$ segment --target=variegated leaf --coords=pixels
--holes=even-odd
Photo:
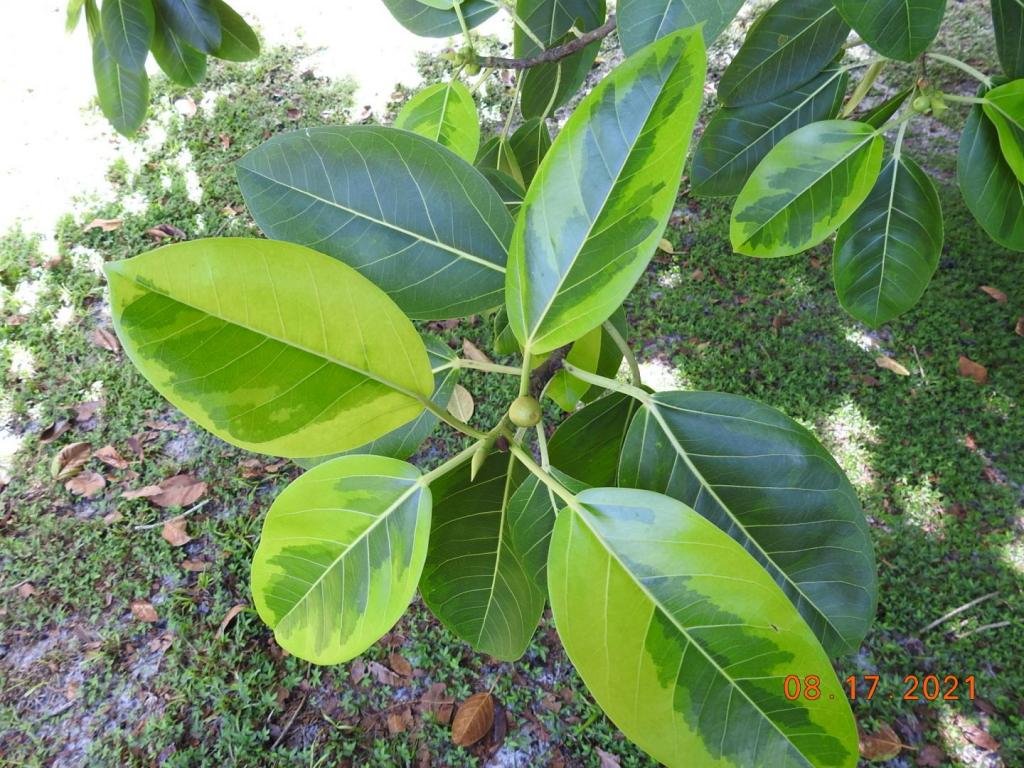
[[[426,137],[446,147],[468,162],[473,163],[479,149],[480,133],[479,120],[474,100],[467,87],[455,79],[445,83],[438,83],[428,87],[418,93],[403,106],[395,121],[395,127],[413,132]]]

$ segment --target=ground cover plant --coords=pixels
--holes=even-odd
[[[584,384],[588,383],[582,377],[586,376],[586,370],[577,368],[563,366],[563,369],[555,374],[558,378],[552,377],[547,383],[551,387],[550,391],[557,398],[569,398],[568,402],[572,405],[572,398],[577,397],[573,392],[577,389],[582,389],[587,390],[588,388],[582,386],[578,383],[582,380]],[[493,457],[485,464],[481,467],[477,467],[479,472],[478,477],[480,480],[478,484],[482,484],[489,481],[490,475],[495,475],[501,479],[507,478],[510,474],[506,468],[498,466],[496,472],[495,467],[495,458],[503,458],[499,452],[499,456]],[[437,370],[431,372],[437,375],[452,373],[452,368],[462,368],[485,367],[491,365],[485,362],[477,366],[472,365],[472,361],[464,361],[454,363],[450,361],[442,361],[438,360],[434,366]],[[618,405],[619,403],[626,402],[625,398],[620,398],[613,395],[607,398],[603,398],[593,405],[589,405],[573,418],[578,419],[576,429],[579,429],[579,423],[586,423],[586,419],[580,420],[580,416],[587,413],[587,409],[593,409],[597,406],[604,408],[609,408],[613,405]],[[486,349],[499,349],[501,345],[509,343],[508,333],[501,333],[504,329],[504,325],[499,323],[495,337],[491,344],[484,343],[480,344]],[[621,331],[616,329],[614,322],[610,328],[604,330],[611,337],[612,345],[599,344],[595,342],[595,345],[600,349],[613,348],[617,348],[614,337],[615,333],[621,335]],[[473,461],[473,457],[481,455],[481,448],[474,444],[463,451],[463,458],[468,462]],[[652,410],[651,406],[657,402],[656,398],[661,395],[652,396],[648,393],[642,392],[632,392],[642,401],[647,400],[648,414]],[[492,443],[497,447],[497,435],[489,435],[485,433],[481,433],[478,437],[482,441],[482,445],[490,447]],[[532,407],[527,407],[523,413],[517,414],[518,421],[531,421],[536,417]],[[615,382],[604,381],[600,382],[594,379],[595,384],[604,384],[612,387],[617,390],[628,390],[628,386],[624,386]],[[558,433],[556,432],[551,438],[551,455],[557,453],[556,448],[559,444],[557,439]],[[566,458],[564,439],[561,446],[563,460],[567,466],[573,457],[571,455]],[[587,469],[594,471],[600,471],[601,467],[580,467],[581,471],[577,474],[582,474]],[[783,320],[779,321],[777,331],[788,326],[787,325],[784,317]],[[507,369],[515,367],[515,359],[507,361],[510,365],[500,367]],[[639,470],[643,469],[648,464],[637,462],[637,473],[639,476]],[[457,482],[461,482],[467,485],[472,485],[468,478],[459,478]],[[442,413],[435,414],[442,419],[451,419],[450,415]],[[562,434],[567,434],[572,432],[571,426],[572,420],[566,423],[567,432]],[[689,327],[692,323],[692,319],[688,319],[686,323],[680,323],[680,327]],[[531,376],[531,380],[527,382],[527,389],[531,384],[536,385],[539,380],[534,380]],[[444,353],[450,358],[451,354],[442,349],[434,348],[435,353],[439,351]],[[508,374],[511,371],[507,370],[500,371],[496,370],[494,372],[500,375]],[[748,268],[743,268],[746,277],[754,272]],[[523,453],[521,459],[523,463],[527,463],[530,459]],[[571,485],[571,481],[566,477],[560,481],[567,485]],[[426,597],[427,590],[424,588],[424,595],[428,605],[430,605],[430,598]],[[710,238],[701,241],[706,248],[709,244]],[[448,376],[443,376],[439,382],[439,390],[441,384],[444,384],[444,380]],[[451,401],[457,404],[453,406],[457,411],[459,407],[457,399]],[[713,214],[710,218],[720,224],[720,217],[716,219]],[[573,350],[568,350],[569,359],[572,360]],[[430,553],[429,548],[426,554],[426,558],[429,564]],[[478,643],[486,642],[487,639],[476,638]],[[483,385],[488,387],[488,391],[493,391],[493,385]],[[644,444],[641,442],[639,449],[642,455]],[[750,389],[757,389],[759,385],[751,384]],[[457,633],[461,634],[456,626],[451,627]],[[591,393],[588,391],[580,397],[586,397]],[[650,420],[650,417],[645,414],[642,414],[646,420]],[[570,378],[570,373],[577,373],[577,376]],[[813,417],[813,410],[805,414]],[[468,475],[473,467],[467,468],[466,474]],[[283,503],[287,497],[283,495],[280,497]],[[448,401],[451,398],[441,398],[442,402]],[[543,439],[546,435],[542,437],[542,433],[538,433],[538,438]],[[451,296],[444,296],[445,300],[451,300]],[[311,477],[315,476],[311,473],[302,477]],[[500,650],[495,655],[500,657],[502,654]],[[604,341],[604,333],[600,335],[602,342]],[[616,360],[614,366],[616,369],[618,366],[618,360]],[[465,409],[460,412],[464,415],[468,412]],[[505,637],[505,633],[499,633],[499,637]],[[506,453],[504,457],[508,462],[508,454]],[[555,619],[558,620],[557,607]],[[661,333],[660,329],[659,331],[655,331],[656,335]],[[284,509],[286,513],[293,510]],[[673,188],[673,201],[674,203],[674,194],[675,190]],[[773,320],[772,324],[773,328],[776,324]],[[325,467],[332,466],[329,464],[324,464]],[[437,504],[437,509],[440,509],[441,505]],[[666,219],[670,213],[666,212]],[[761,397],[765,393],[758,393]],[[516,435],[512,435],[513,442]],[[322,470],[313,470],[314,473]],[[115,302],[116,300],[116,287],[115,289]],[[485,499],[484,503],[491,501]],[[762,360],[761,365],[766,365]],[[671,244],[669,244],[669,250],[671,250]],[[569,366],[574,365],[570,361]],[[584,679],[586,679],[586,673],[584,673]],[[634,315],[634,322],[637,320]],[[477,400],[482,400],[478,396]],[[596,411],[591,410],[591,414]],[[284,643],[286,648],[288,643]],[[635,419],[640,417],[633,416]],[[794,429],[791,425],[790,430]],[[529,197],[526,202],[529,203]],[[183,246],[177,246],[179,249]],[[573,381],[574,378],[579,381]],[[600,358],[600,354],[596,357]],[[572,651],[570,647],[570,655]],[[257,220],[260,218],[257,215]],[[596,505],[596,502],[591,503]],[[343,462],[346,460],[339,460]],[[301,480],[296,483],[297,485]],[[671,205],[668,207],[671,209]],[[751,370],[749,368],[745,370]],[[497,412],[500,414],[500,410]],[[491,510],[485,510],[489,512]],[[551,151],[554,152],[553,148]],[[508,400],[503,401],[507,402]],[[660,227],[659,232],[660,235]]]

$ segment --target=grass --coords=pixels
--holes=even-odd
[[[650,766],[593,705],[546,620],[523,659],[510,665],[479,656],[441,627],[420,603],[359,662],[319,669],[282,653],[250,607],[219,631],[231,607],[248,603],[248,567],[265,511],[279,489],[298,472],[292,465],[235,450],[195,428],[160,399],[121,354],[96,345],[90,334],[110,324],[99,265],[154,247],[147,230],[165,223],[193,236],[256,235],[233,178],[230,162],[278,130],[345,120],[353,88],[298,72],[302,51],[272,51],[251,67],[216,67],[201,91],[158,87],[158,111],[137,157],[110,170],[116,199],[60,224],[56,253],[42,253],[37,237],[15,230],[0,240],[0,364],[6,376],[0,402],[0,474],[11,452],[0,516],[0,765],[371,765],[418,764],[481,765],[488,754],[453,747],[448,727],[419,712],[419,699],[436,682],[455,700],[493,688],[509,723],[498,757],[504,765],[599,765],[601,749],[628,766]],[[1020,667],[1024,526],[1020,511],[1024,478],[1024,363],[1013,324],[1024,312],[1024,263],[987,240],[948,184],[941,189],[947,236],[942,265],[920,305],[902,318],[872,333],[841,312],[831,286],[828,248],[779,261],[751,260],[729,252],[727,205],[682,198],[667,235],[679,253],[658,255],[628,301],[630,337],[652,382],[748,395],[781,409],[818,433],[852,477],[872,526],[882,594],[875,626],[857,656],[837,662],[838,676],[878,674],[882,681],[873,700],[854,702],[858,722],[868,732],[888,723],[909,748],[892,766],[912,764],[926,745],[940,748],[947,766],[1024,764],[1023,672]],[[208,483],[210,502],[188,517],[189,544],[172,549],[152,527],[172,513],[119,493],[185,471]],[[92,500],[71,495],[50,476],[50,462],[61,447],[75,441],[114,446],[132,463],[126,470],[87,465],[108,475],[108,486]],[[906,702],[900,699],[908,674],[976,676],[977,701]],[[468,372],[463,382],[477,396],[479,425],[494,421],[515,383]],[[490,347],[490,321],[476,317],[445,333]],[[409,678],[377,680],[371,662],[394,667],[391,654],[400,654],[415,670]],[[956,372],[960,354],[988,366],[989,380],[982,386]],[[440,431],[419,455],[429,465],[458,442]],[[136,621],[129,606],[138,599],[152,603],[160,619],[153,624]],[[931,168],[948,168],[948,157],[920,142],[914,151]],[[970,742],[975,725],[1000,743],[997,756]],[[912,372],[903,378],[875,365],[881,353],[896,358]],[[984,596],[990,597],[927,632],[924,628],[952,609]],[[116,231],[82,230],[93,216],[124,221]],[[190,119],[176,112],[173,101],[186,96],[203,105]],[[995,285],[1010,298],[998,304],[978,288]],[[68,430],[49,443],[46,430],[65,421]],[[201,573],[182,568],[185,560],[209,564]],[[491,105],[508,94],[487,93]]]

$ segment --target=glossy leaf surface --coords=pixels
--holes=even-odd
[[[925,50],[935,38],[945,12],[946,0],[833,0],[835,6],[846,21],[860,37],[875,50],[887,57],[910,62]]]
[[[269,237],[311,246],[354,267],[384,290],[409,316],[420,319],[443,319],[482,312],[501,304],[505,262],[514,224],[499,195],[476,169],[435,142],[409,132],[379,127],[350,126],[309,129],[276,136],[239,160],[236,170],[245,200],[257,223]]]
[[[985,96],[984,112],[992,124],[996,128],[1003,157],[1013,171],[1019,181],[1024,181],[1024,80],[1017,80],[992,88]]]
[[[169,24],[177,36],[193,48],[208,54],[215,53],[222,43],[221,24],[213,0],[153,0],[160,10],[162,18]]]
[[[212,4],[221,24],[221,40],[220,44],[213,53],[218,58],[231,61],[242,62],[253,60],[259,55],[260,49],[259,39],[254,31],[242,17],[223,0],[212,0]]]
[[[518,217],[510,255],[505,297],[511,326],[519,342],[536,354],[550,351],[574,340],[609,317],[622,303],[654,253],[675,201],[690,136],[702,97],[705,62],[702,38],[694,30],[685,30],[663,38],[619,66],[589,94],[571,116],[541,164]]]
[[[985,115],[980,105],[973,105],[962,133],[957,166],[957,178],[963,198],[974,217],[993,240],[1011,250],[1024,251],[1024,188],[1001,153],[997,131]]]
[[[446,147],[468,162],[473,163],[479,149],[480,135],[479,120],[474,100],[467,87],[455,79],[445,83],[438,83],[419,92],[404,105],[395,121],[395,127],[419,134]]]
[[[400,459],[406,459],[412,456],[435,429],[439,421],[438,417],[431,411],[424,409],[415,419],[370,442],[341,454],[295,460],[299,466],[308,469],[343,455],[352,454],[369,454]],[[456,355],[448,345],[432,337],[424,337],[429,362],[434,370],[434,392],[430,400],[441,409],[446,408],[459,377],[460,369],[448,366]]]
[[[830,0],[779,0],[762,15],[749,31],[743,44],[721,77],[718,88],[718,100],[726,106],[736,107],[763,103],[788,92],[814,78],[834,59],[850,30]]]
[[[433,8],[416,0],[381,0],[399,23],[414,34],[427,37],[443,37],[461,34],[461,28],[458,18],[454,10]],[[464,0],[460,5],[467,27],[471,29],[478,25],[497,12],[499,6],[486,0]]]
[[[144,69],[155,27],[155,15],[151,0],[103,0],[100,16],[104,40],[113,58],[120,66],[136,71]]]
[[[258,614],[273,629],[278,644],[296,657],[319,664],[336,664],[355,658],[386,633],[402,616],[415,593],[426,555],[431,516],[431,492],[421,483],[417,468],[395,459],[373,456],[348,456],[321,465],[300,476],[277,497],[267,515],[252,566],[252,593]]]
[[[551,148],[552,142],[546,122],[538,118],[534,118],[527,121],[516,130],[509,139],[509,146],[518,163],[522,176],[524,187],[528,187],[547,152]]]
[[[902,155],[886,163],[871,193],[862,205],[839,229],[833,252],[833,273],[839,301],[852,316],[874,328],[905,312],[918,302],[937,268],[943,241],[943,221],[940,200],[933,184],[925,172],[909,157]]]
[[[523,73],[521,108],[523,115],[528,118],[542,117],[563,104],[578,91],[600,48],[600,42],[594,42],[578,52],[559,61],[533,67]],[[566,43],[576,37],[570,31],[574,26],[581,32],[592,30],[604,23],[606,11],[604,0],[518,0],[516,5],[517,13],[530,29],[548,48]],[[526,57],[538,54],[542,51],[517,24],[514,33],[514,49],[517,56]]]
[[[420,586],[425,603],[443,623],[476,650],[503,660],[516,660],[525,651],[540,619],[545,600],[542,577],[548,530],[543,519],[530,519],[526,513],[546,514],[543,508],[520,506],[513,509],[510,501],[524,471],[508,453],[493,453],[473,481],[467,464],[432,483],[435,507],[429,550]]]
[[[1024,78],[1024,26],[1024,0],[991,0],[991,6],[997,52],[1004,73],[1011,79]]]
[[[117,132],[127,136],[133,135],[142,124],[146,115],[149,99],[149,84],[145,69],[133,70],[123,67],[116,61],[106,45],[102,35],[96,35],[93,40],[93,69],[101,111]]]
[[[820,243],[836,230],[861,204],[873,187],[881,167],[883,140],[872,126],[852,121],[829,120],[810,124],[787,136],[768,153],[741,190],[732,213],[730,235],[733,248],[740,253],[761,257],[777,257],[795,254]]]
[[[857,764],[857,732],[848,701],[827,657],[804,621],[762,567],[721,530],[679,501],[648,491],[598,487],[578,494],[579,508],[565,508],[558,515],[550,545],[548,579],[553,616],[566,652],[599,705],[627,737],[669,768],[710,765],[785,768],[854,768]],[[819,677],[822,695],[814,701],[786,699],[782,682],[789,675]]]
[[[837,116],[841,107],[849,75],[841,69],[831,68],[792,91],[760,104],[734,108],[723,108],[716,111],[706,127],[693,157],[691,172],[693,190],[697,195],[716,196],[736,196],[758,164],[781,139],[805,125]]]
[[[703,24],[704,43],[709,46],[728,25],[743,4],[743,0],[619,0],[617,7],[618,33],[624,53],[631,55],[657,39],[681,29]]]
[[[423,409],[418,397],[430,397],[434,382],[421,338],[393,302],[370,282],[340,262],[300,246],[267,240],[220,238],[177,243],[107,266],[115,328],[130,359],[163,396],[204,428],[239,447],[268,454],[292,457],[331,454],[364,444],[415,418]]]
[[[661,392],[652,396],[650,408],[644,407],[635,415],[623,446],[618,485],[662,492],[687,504],[735,539],[768,571],[799,611],[827,651],[834,655],[856,651],[874,616],[877,590],[872,544],[861,507],[844,473],[811,433],[776,410],[743,397],[711,392]]]
[[[572,414],[560,424],[549,440],[548,449],[551,464],[567,475],[589,486],[599,486],[612,485],[616,483],[621,450],[631,421],[638,407],[636,400],[621,393],[610,393],[598,399]]]
[[[176,35],[170,25],[163,18],[161,9],[157,6],[157,23],[152,45],[153,55],[163,72],[178,85],[189,86],[197,84],[205,77],[207,66],[206,55],[188,45]]]

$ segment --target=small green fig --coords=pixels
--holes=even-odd
[[[519,427],[531,427],[535,426],[540,422],[542,414],[541,406],[536,399],[528,395],[524,395],[516,398],[511,405],[508,412],[509,417],[513,424]]]
[[[931,102],[930,98],[924,95],[918,95],[912,103],[912,108],[917,112],[922,114],[928,112],[931,108]]]

